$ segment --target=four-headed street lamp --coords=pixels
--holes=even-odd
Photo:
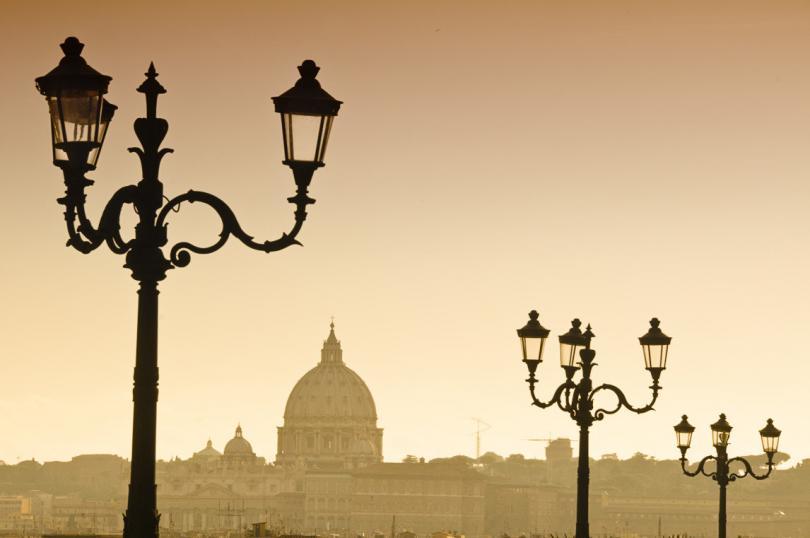
[[[767,457],[768,472],[760,476],[756,474],[749,461],[741,457],[728,458],[727,449],[729,442],[732,426],[727,422],[725,414],[720,414],[719,420],[711,425],[712,440],[717,456],[708,455],[699,462],[695,471],[688,471],[686,453],[691,444],[692,435],[695,429],[688,421],[686,415],[682,416],[681,422],[674,426],[676,437],[676,443],[681,453],[680,463],[684,474],[690,477],[701,475],[706,476],[717,482],[720,489],[719,498],[718,531],[719,538],[726,538],[726,488],[729,483],[745,477],[750,476],[757,480],[763,480],[769,477],[774,467],[773,458],[778,449],[779,439],[782,432],[774,426],[772,419],[768,419],[765,427],[759,431],[763,450]],[[734,463],[740,463],[743,468],[742,474],[732,471],[729,466]],[[716,463],[714,471],[706,470],[705,465],[713,459]]]
[[[85,213],[85,188],[93,184],[85,175],[95,168],[116,107],[104,99],[111,78],[91,68],[81,56],[83,45],[76,37],[68,37],[61,46],[64,56],[57,67],[35,81],[37,88],[45,97],[49,106],[52,141],[53,163],[63,171],[66,194],[57,200],[65,209],[69,246],[88,254],[105,242],[114,253],[126,256],[126,266],[139,283],[136,358],[133,395],[134,407],[131,471],[127,511],[124,517],[124,537],[153,538],[159,535],[159,516],[156,505],[155,461],[156,407],[158,392],[157,342],[158,320],[158,282],[164,279],[168,270],[189,265],[190,253],[207,254],[220,249],[232,235],[249,248],[270,253],[299,243],[296,239],[306,217],[306,207],[316,201],[307,195],[314,171],[322,166],[332,124],[341,104],[322,89],[316,78],[319,69],[312,60],[305,60],[299,68],[300,78],[293,88],[274,98],[275,109],[281,116],[285,164],[291,168],[297,188],[296,194],[288,199],[295,207],[293,228],[276,239],[258,243],[242,229],[230,207],[218,197],[205,192],[190,190],[171,199],[165,197],[159,175],[160,160],[173,150],[160,147],[168,129],[168,122],[156,115],[157,97],[167,91],[158,81],[154,65],[150,64],[144,81],[136,90],[146,96],[146,117],[135,119],[134,129],[142,147],[128,148],[140,158],[142,178],[135,184],[120,188],[106,204],[96,228]],[[217,240],[208,245],[201,246],[183,241],[172,244],[166,257],[162,249],[167,243],[167,217],[184,202],[200,202],[214,210],[222,221],[222,229]],[[120,232],[120,215],[127,204],[139,215],[133,238],[125,239]]]
[[[529,313],[529,322],[517,331],[521,343],[523,360],[529,371],[528,383],[533,405],[544,408],[556,405],[580,426],[578,468],[576,538],[589,538],[588,501],[589,475],[589,428],[593,423],[619,411],[623,407],[636,413],[645,413],[652,410],[661,388],[658,382],[662,371],[666,368],[667,353],[671,338],[663,333],[659,327],[659,320],[654,318],[650,321],[651,329],[639,339],[644,354],[645,368],[650,372],[653,382],[651,386],[652,398],[650,403],[640,408],[633,407],[619,388],[610,384],[603,384],[593,388],[591,371],[595,365],[595,351],[589,346],[594,335],[589,324],[584,333],[580,329],[581,323],[579,319],[574,319],[568,332],[559,336],[561,367],[565,370],[566,380],[556,390],[549,401],[543,403],[535,396],[536,371],[543,358],[546,340],[550,332],[539,323],[537,310]],[[614,408],[595,408],[594,397],[602,391],[612,392],[618,399]],[[575,373],[581,369],[583,374],[578,382],[574,381]]]

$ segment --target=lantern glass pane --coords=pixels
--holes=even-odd
[[[285,156],[287,161],[321,162],[325,145],[324,135],[328,135],[327,123],[324,117],[318,116],[283,113],[282,118],[285,141]]]
[[[729,442],[730,432],[724,432],[712,430],[713,444],[715,446],[727,446]]]
[[[666,368],[666,364],[668,349],[668,345],[642,345],[645,363],[645,368]]]
[[[95,167],[97,164],[100,152],[104,142],[110,123],[109,118],[107,121],[101,120],[99,124],[97,140],[99,145],[91,150],[88,156],[88,163]]]
[[[331,132],[334,116],[324,116],[323,118],[324,120],[322,128],[322,133],[320,147],[319,149],[318,162],[324,162],[327,145]]]
[[[677,447],[682,448],[689,448],[691,444],[692,432],[676,432],[676,439]]]
[[[577,355],[578,349],[582,347],[574,344],[570,344],[560,343],[560,362],[562,367],[571,366],[575,366],[577,361]]]
[[[524,360],[542,360],[542,356],[544,348],[545,338],[535,337],[520,337],[522,347],[523,357]]]
[[[779,443],[779,436],[762,436],[761,439],[764,452],[769,453],[773,453],[777,452]]]
[[[59,97],[50,96],[48,100],[52,121],[52,126],[55,143],[60,144],[68,142],[97,142],[101,97],[99,92],[71,91],[73,92],[65,92]]]

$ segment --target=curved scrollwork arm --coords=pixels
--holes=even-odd
[[[564,399],[561,397],[558,401],[558,406],[562,411],[567,413],[572,414],[574,410],[573,403],[574,400],[571,399],[571,389],[573,388],[575,393],[576,387],[572,380],[567,380],[566,383],[568,385],[565,389],[564,394]]]
[[[64,214],[69,238],[66,244],[85,254],[93,251],[106,241],[114,253],[123,254],[130,248],[131,242],[125,242],[120,234],[120,214],[124,204],[135,202],[136,187],[132,185],[119,189],[108,202],[103,211],[97,229],[87,216],[85,209],[86,196],[84,192],[85,187],[94,183],[82,176],[78,178],[69,178],[66,173],[65,183],[67,187],[66,195],[57,201],[66,207]]]
[[[774,466],[770,461],[768,465],[768,471],[763,475],[757,475],[750,464],[745,458],[739,457],[735,457],[728,461],[729,467],[732,462],[738,462],[742,463],[744,467],[744,471],[741,475],[734,472],[729,472],[729,481],[733,481],[750,476],[757,480],[763,480],[767,478],[771,475]]]
[[[567,381],[559,386],[555,391],[551,399],[547,402],[542,402],[536,397],[535,390],[535,385],[536,381],[533,376],[529,378],[530,392],[532,399],[532,404],[543,409],[550,407],[556,404],[560,406],[560,408],[567,412],[569,410],[564,407],[561,400],[561,396],[564,390],[567,392],[571,387],[571,383]]]
[[[609,384],[602,384],[594,389],[588,398],[589,402],[593,402],[596,394],[601,391],[606,390],[613,392],[617,399],[616,407],[611,409],[598,408],[593,415],[596,420],[602,420],[607,415],[613,414],[617,412],[623,407],[638,414],[645,413],[652,410],[658,398],[658,386],[654,384],[651,388],[653,392],[652,401],[643,407],[637,408],[630,404],[622,391],[616,386]]]
[[[690,477],[695,477],[701,474],[716,480],[716,472],[707,472],[705,469],[705,464],[710,461],[718,459],[714,456],[710,455],[705,457],[699,462],[697,467],[694,472],[690,472],[687,467],[687,459],[684,457],[681,458],[681,462],[682,470],[684,474]]]
[[[302,245],[295,238],[302,227],[306,214],[304,209],[307,203],[315,202],[301,202],[295,216],[295,224],[289,233],[283,233],[278,239],[261,242],[257,242],[242,229],[234,213],[224,201],[217,197],[205,192],[191,190],[170,200],[161,210],[157,218],[156,224],[158,228],[166,226],[165,221],[170,212],[184,202],[194,203],[199,202],[211,207],[221,219],[222,227],[218,240],[207,246],[200,246],[184,241],[174,244],[170,251],[170,260],[175,266],[184,267],[190,263],[190,252],[201,254],[213,253],[223,246],[231,235],[235,237],[250,248],[268,253],[280,250],[292,245]]]

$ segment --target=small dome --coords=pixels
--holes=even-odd
[[[207,442],[206,447],[199,451],[194,453],[194,457],[211,458],[219,458],[222,454],[214,448],[210,439]]]
[[[251,444],[243,437],[242,432],[241,425],[238,425],[235,432],[235,436],[225,445],[224,452],[224,456],[255,456]]]

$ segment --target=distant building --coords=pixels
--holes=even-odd
[[[351,529],[369,536],[378,530],[388,535],[395,515],[397,530],[407,530],[420,535],[426,535],[441,529],[456,530],[467,536],[475,537],[484,535],[485,484],[486,476],[463,465],[440,463],[381,463],[352,472],[353,488],[351,498]]]
[[[278,445],[276,461],[277,466],[327,470],[358,468],[382,461],[382,429],[377,427],[376,407],[370,391],[361,377],[345,365],[341,345],[334,332],[334,324],[330,324],[330,334],[322,347],[320,362],[300,379],[289,395],[284,414],[284,425],[278,428]]]
[[[491,479],[486,483],[485,532],[491,536],[499,536],[505,534],[512,536],[530,535],[550,533],[565,528],[574,509],[574,505],[568,495],[564,495],[562,489],[552,485],[521,482],[499,479]]]

